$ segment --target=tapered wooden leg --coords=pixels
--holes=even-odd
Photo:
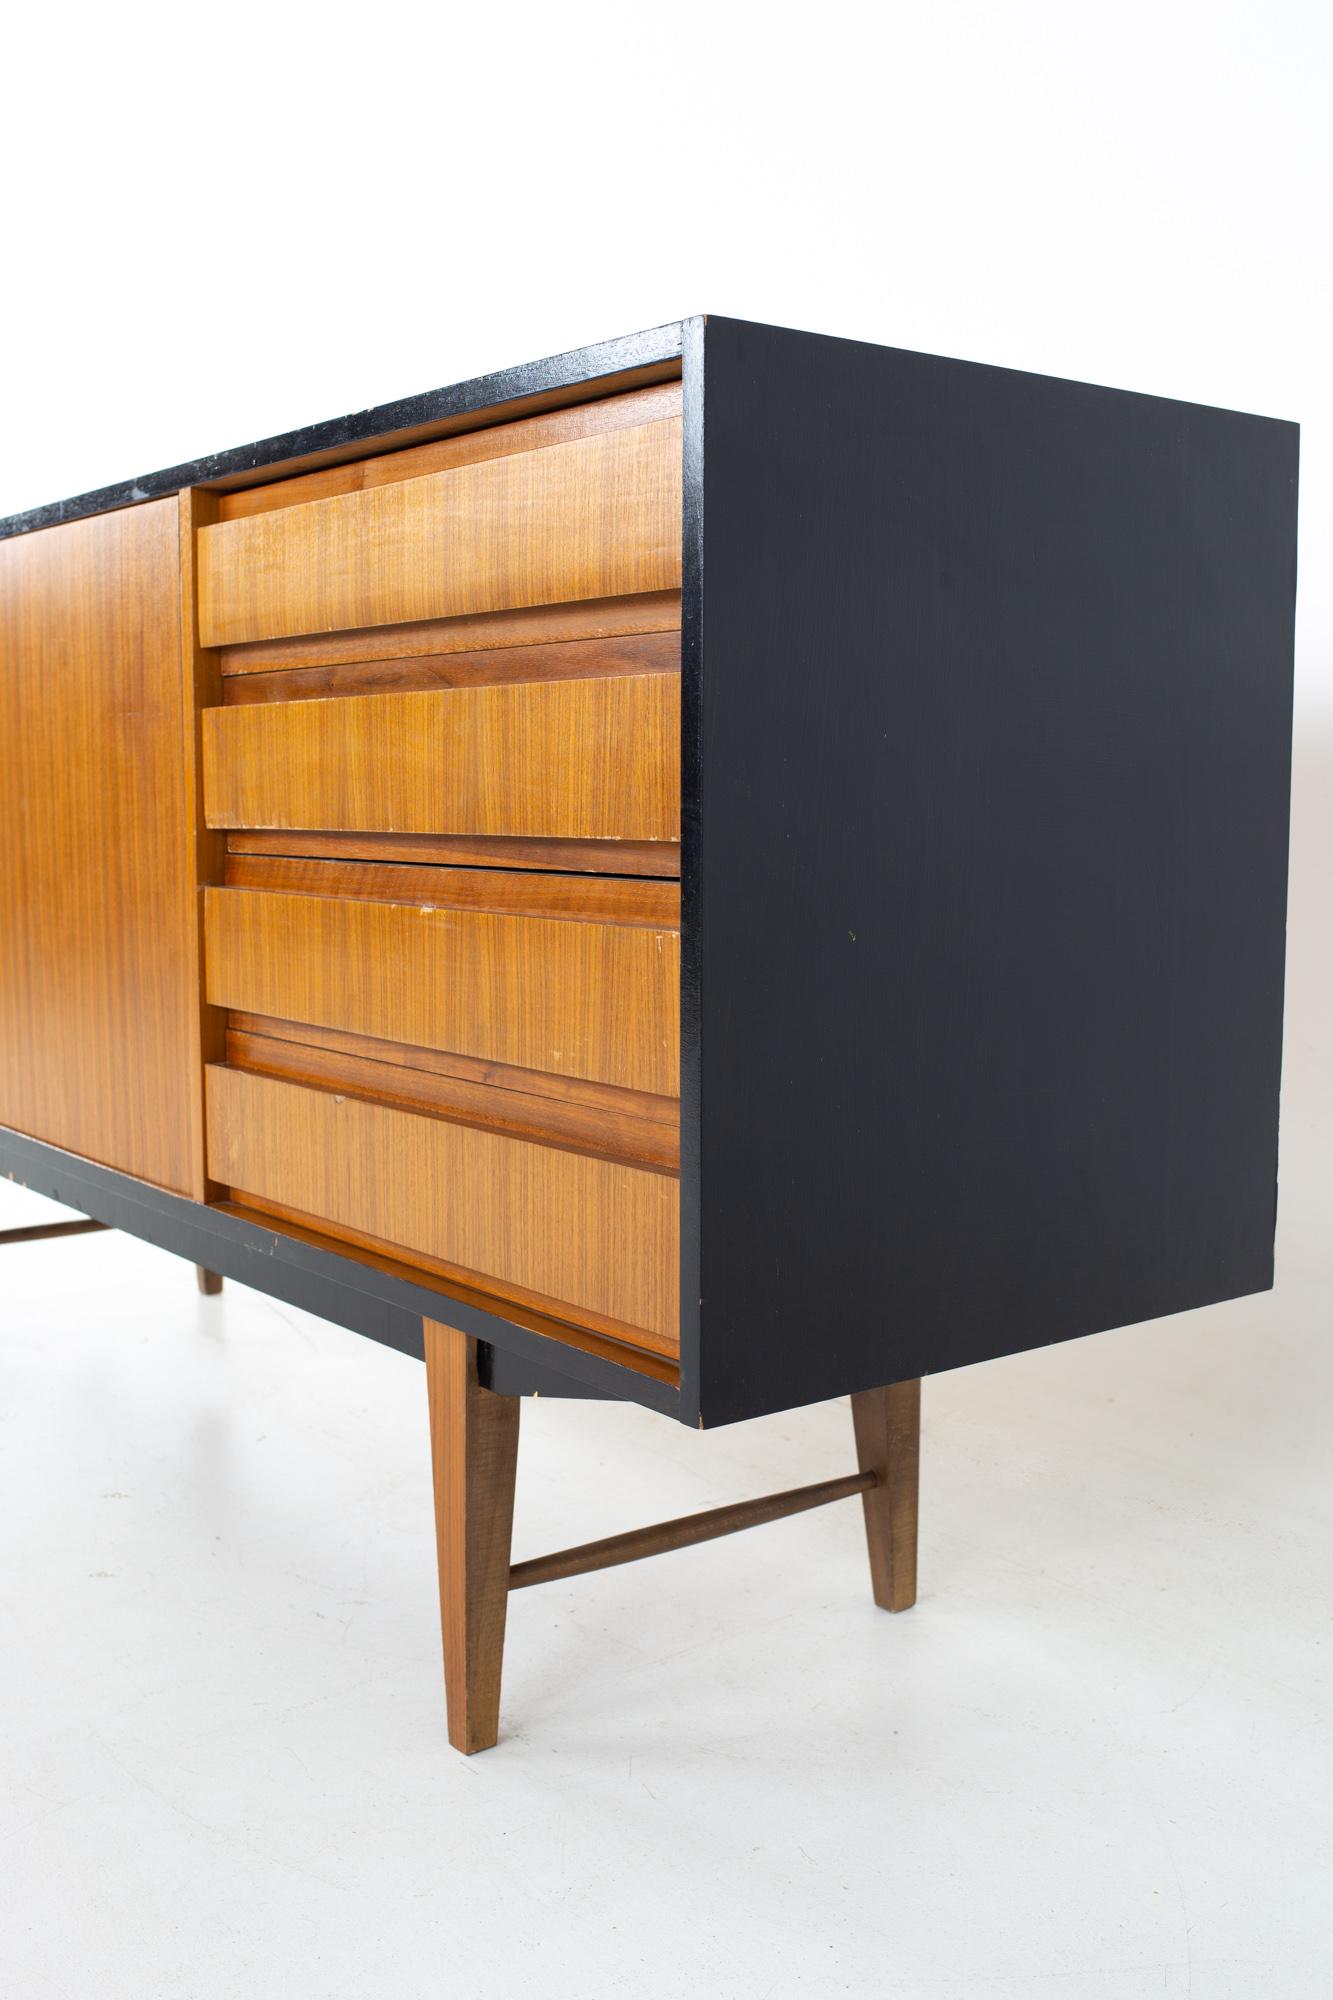
[[[196,1275],[199,1292],[205,1296],[217,1296],[223,1292],[223,1280],[222,1276],[201,1266],[196,1266]]]
[[[425,1320],[424,1329],[435,1502],[448,1734],[453,1747],[467,1755],[493,1746],[497,1740],[519,1426],[519,1399],[486,1391],[477,1380],[477,1342],[447,1325]]]
[[[859,1468],[876,1472],[879,1484],[862,1495],[874,1600],[880,1607],[894,1612],[909,1608],[916,1600],[920,1402],[920,1380],[913,1380],[852,1395],[851,1401]]]

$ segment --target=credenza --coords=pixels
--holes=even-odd
[[[932,1373],[1262,1290],[1272,1282],[1287,860],[1298,431],[1275,420],[711,316],[569,353],[40,508],[0,524],[0,1171],[77,1212],[68,1226],[122,1228],[196,1264],[209,1291],[228,1276],[426,1360],[450,1741],[467,1752],[496,1741],[506,1607],[512,1590],[859,1495],[877,1604],[902,1610],[915,1598],[919,1382]],[[521,1397],[534,1393],[625,1399],[702,1428],[850,1394],[855,1454],[846,1476],[515,1564],[509,1547]]]

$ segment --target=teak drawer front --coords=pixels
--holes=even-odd
[[[679,1091],[679,935],[674,931],[561,918],[538,918],[410,904],[223,888],[206,893],[207,999],[215,1006],[669,1096]]]
[[[213,1176],[229,1187],[448,1265],[452,1270],[589,1316],[658,1353],[678,1352],[679,1183],[675,1178],[279,1080],[215,1066],[208,1070],[209,1165]]]
[[[210,709],[203,716],[204,795],[208,824],[215,827],[523,837],[676,841],[680,833],[680,676],[655,674],[433,690]]]
[[[199,631],[205,647],[677,588],[681,577],[682,520],[681,421],[675,417],[204,527],[198,537]]]

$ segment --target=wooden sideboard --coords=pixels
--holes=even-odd
[[[0,1171],[76,1210],[428,1361],[451,1740],[469,1751],[495,1741],[506,1600],[514,1588],[859,1493],[878,1603],[912,1602],[919,1380],[930,1373],[1264,1289],[1272,1282],[1290,758],[1297,428],[1267,419],[709,316],[583,350],[135,480],[0,523]],[[509,1568],[519,1397],[534,1391],[632,1400],[701,1428],[851,1393],[858,1462],[843,1479]]]

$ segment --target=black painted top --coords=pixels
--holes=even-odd
[[[1,518],[0,539],[162,497],[187,488],[242,476],[289,462],[374,442],[483,409],[679,357],[686,321],[674,323],[596,344],[308,426]]]

